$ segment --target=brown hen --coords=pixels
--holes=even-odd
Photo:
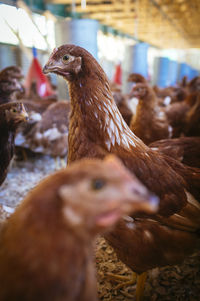
[[[157,201],[137,179],[131,175],[117,159],[110,158],[104,161],[100,160],[84,160],[74,163],[68,168],[60,171],[48,177],[30,192],[12,216],[4,224],[0,234],[0,280],[1,284],[0,301],[12,300],[28,301],[97,301],[97,295],[95,271],[93,264],[93,244],[97,234],[105,232],[115,224],[123,214],[140,210],[155,213]]]
[[[146,247],[143,254],[143,244],[134,244],[141,238],[134,239],[138,234],[134,226],[131,226],[131,235],[125,226],[121,232],[117,226],[113,233],[115,238],[109,240],[122,259],[126,256],[126,264],[141,273],[154,266],[175,264],[177,258],[181,259],[193,252],[197,243],[191,244],[191,240],[198,240],[197,232],[200,228],[200,206],[198,202],[200,198],[199,192],[200,188],[200,170],[188,167],[173,159],[152,150],[141,141],[129,128],[121,116],[113,99],[107,78],[104,72],[93,56],[84,49],[73,45],[64,45],[54,50],[44,68],[45,73],[52,72],[62,76],[68,82],[71,104],[71,114],[69,132],[69,148],[68,159],[69,163],[84,157],[102,158],[109,153],[113,153],[120,157],[125,165],[152,191],[160,197],[159,214],[140,217],[141,227],[144,221],[144,229],[149,231],[145,237]],[[179,248],[172,245],[178,241],[179,245],[182,237],[182,256],[179,257]],[[162,247],[163,241],[168,244],[171,252],[169,257],[166,249]],[[164,231],[159,235],[163,226],[166,231],[166,236]],[[178,235],[184,230],[183,236]],[[136,214],[133,218],[139,218]],[[138,256],[132,256],[139,252]],[[148,258],[144,257],[148,252]],[[185,234],[189,239],[185,239]]]
[[[147,145],[154,141],[166,138],[170,138],[172,129],[169,125],[167,118],[165,114],[162,109],[158,106],[158,102],[155,94],[152,88],[144,83],[140,83],[135,85],[135,86],[132,90],[132,95],[140,100],[137,106],[136,113],[132,118],[130,125],[130,129]]]
[[[19,102],[13,103],[15,102],[11,103],[0,105],[0,185],[2,184],[5,179],[7,175],[8,169],[9,164],[14,154],[14,142],[16,131],[20,124],[23,122],[27,121],[28,117],[28,115],[22,103],[17,103]]]

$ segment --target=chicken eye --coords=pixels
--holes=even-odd
[[[62,59],[65,64],[67,61],[68,61],[70,57],[68,55],[64,55]]]
[[[15,113],[18,111],[15,109],[12,110],[14,114]]]
[[[96,179],[92,181],[92,189],[94,190],[98,190],[102,189],[105,185],[106,184],[104,180],[100,179]]]

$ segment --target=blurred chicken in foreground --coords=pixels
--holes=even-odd
[[[11,217],[4,223],[0,236],[0,280],[1,284],[0,297],[1,301],[11,300],[30,301],[40,300],[45,301],[76,301],[97,301],[97,295],[95,271],[93,264],[93,242],[98,233],[104,232],[115,224],[123,214],[142,210],[153,214],[157,210],[158,199],[149,192],[113,155],[103,160],[85,159],[75,163],[66,169],[61,170],[45,179],[33,190],[27,196]]]

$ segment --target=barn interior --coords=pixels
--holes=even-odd
[[[78,286],[68,281],[75,295],[55,295],[38,293],[38,298],[34,293],[17,295],[15,289],[16,277],[5,277],[11,288],[0,295],[0,300],[87,301],[99,300],[108,301],[121,300],[198,301],[200,292],[200,259],[198,250],[200,242],[200,101],[200,0],[173,0],[6,0],[0,2],[0,177],[0,220],[5,229],[17,212],[23,209],[23,205],[28,196],[34,199],[34,191],[38,190],[42,181],[65,169],[76,161],[86,158],[101,159],[110,154],[119,158],[121,162],[116,163],[121,173],[121,163],[126,166],[126,172],[134,174],[145,188],[157,198],[158,202],[155,213],[145,207],[134,213],[120,218],[126,221],[127,229],[120,233],[120,224],[114,223],[106,231],[116,229],[117,249],[101,231],[94,242],[93,266],[96,277],[96,295],[88,297],[80,297]],[[54,70],[48,67],[57,63],[60,46],[71,44],[76,46],[67,53],[67,63],[62,59],[62,68],[72,65],[81,47],[90,53],[80,51],[80,69],[70,69],[62,74],[56,64]],[[0,269],[5,276],[18,269],[20,265],[2,265],[6,261],[0,247]],[[84,282],[84,291],[92,278],[88,270],[84,276],[77,271],[78,277],[83,277],[78,283]],[[18,281],[24,292],[29,290],[25,280]],[[16,125],[11,124],[13,111],[19,115]],[[77,195],[75,189],[79,180],[79,176],[70,197],[75,200]],[[43,199],[48,201],[48,189],[43,192]],[[44,291],[50,289],[48,281],[44,282]],[[70,279],[71,265],[64,278]],[[36,282],[32,281],[35,294],[38,288]],[[47,262],[49,250],[46,246],[45,253]],[[34,249],[38,246],[36,238],[36,244],[28,246]],[[99,80],[103,81],[102,87],[97,85]],[[83,202],[92,196],[87,194]],[[46,272],[40,266],[42,276]],[[84,172],[80,166],[80,176]],[[24,274],[16,274],[18,279]],[[133,244],[133,253],[129,250]],[[103,222],[110,224],[106,218]],[[41,223],[35,219],[33,223]],[[79,82],[79,87],[73,88]],[[49,236],[47,224],[46,230]]]

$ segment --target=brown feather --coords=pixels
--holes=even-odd
[[[174,158],[187,165],[200,168],[200,137],[178,137],[180,138],[172,139],[165,139],[153,142],[148,146],[155,150],[156,150]]]

